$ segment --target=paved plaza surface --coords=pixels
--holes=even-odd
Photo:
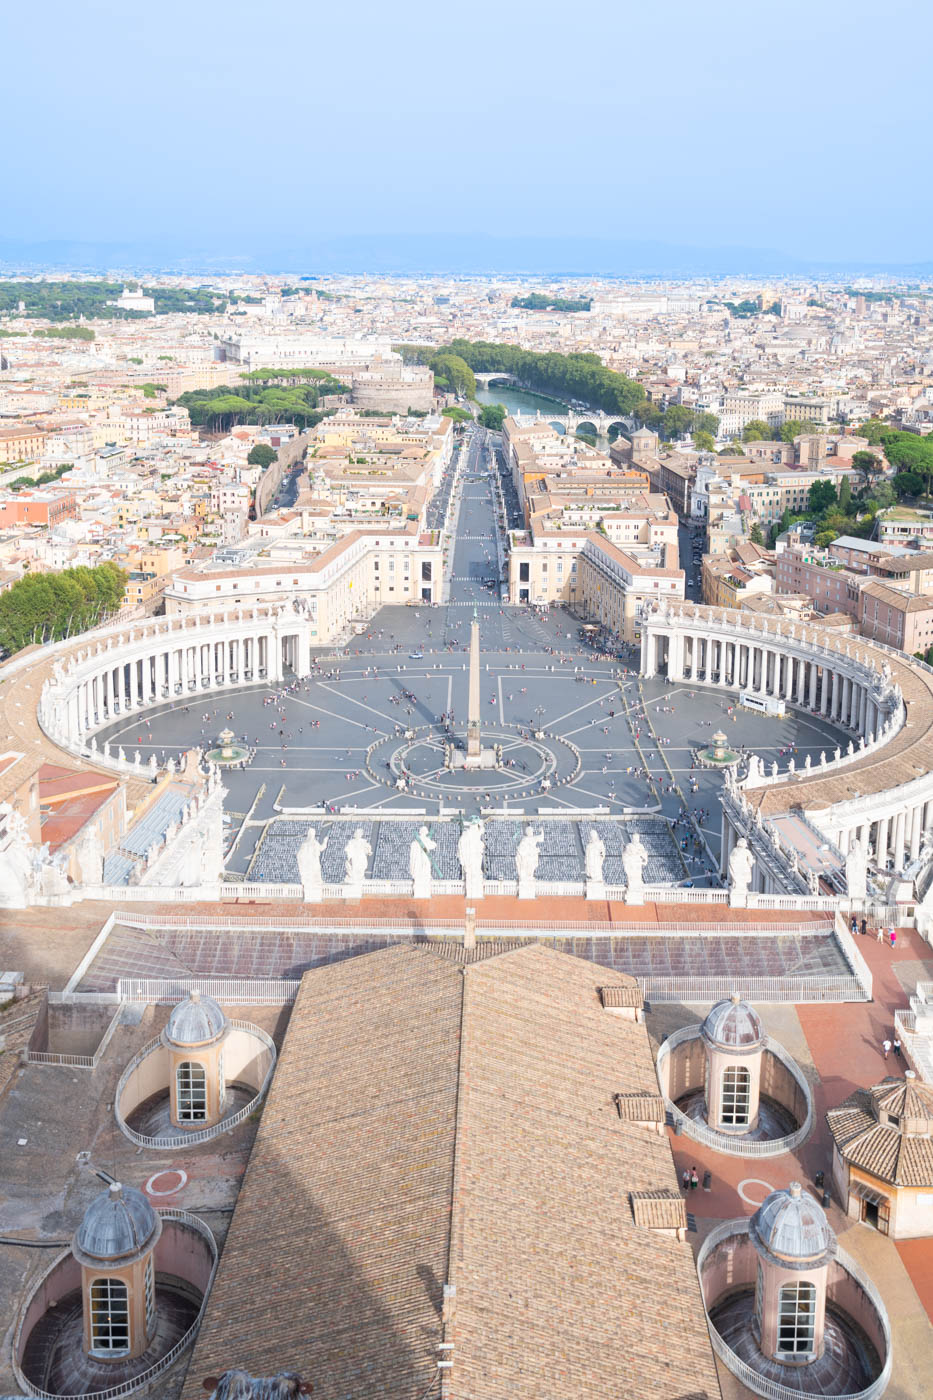
[[[191,746],[214,747],[220,730],[228,727],[256,752],[246,768],[224,771],[227,811],[256,825],[242,833],[229,869],[244,874],[255,850],[260,826],[280,811],[457,812],[467,816],[488,811],[528,813],[604,809],[612,815],[653,812],[672,822],[689,812],[701,827],[714,859],[718,854],[720,773],[694,767],[694,754],[722,727],[732,748],[758,753],[768,765],[795,752],[798,768],[849,738],[818,717],[792,710],[782,720],[736,709],[736,692],[668,685],[664,676],[642,682],[634,649],[616,648],[610,656],[588,644],[581,623],[563,608],[536,610],[501,603],[496,484],[482,436],[477,434],[465,455],[454,492],[455,532],[448,603],[384,608],[344,648],[319,655],[313,676],[223,693],[180,698],[100,730],[97,741],[150,757],[178,756]],[[485,745],[501,745],[503,764],[498,770],[452,771],[445,768],[445,747],[462,745],[466,728],[469,639],[474,612],[478,620],[481,651],[481,719]],[[690,842],[684,879],[707,882],[713,862]],[[435,513],[445,511],[452,480],[444,479]]]

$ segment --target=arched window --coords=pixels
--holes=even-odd
[[[816,1301],[816,1288],[811,1282],[798,1282],[782,1285],[779,1297],[778,1333],[778,1352],[791,1355],[812,1352],[814,1344]]]
[[[129,1319],[128,1292],[126,1284],[118,1279],[99,1278],[92,1281],[90,1293],[91,1333],[91,1351],[112,1354],[129,1351]]]
[[[179,1122],[192,1122],[205,1121],[207,1116],[206,1087],[206,1078],[203,1066],[196,1062],[185,1061],[179,1064],[176,1071],[176,1100],[177,1114]]]
[[[743,1066],[729,1066],[723,1070],[722,1090],[721,1124],[729,1126],[746,1126],[749,1121],[750,1091],[750,1072]]]

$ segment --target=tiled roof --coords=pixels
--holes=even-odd
[[[580,1400],[586,1396],[719,1399],[720,1395],[691,1249],[671,1234],[649,1233],[633,1217],[667,1231],[685,1224],[667,1137],[618,1116],[613,1093],[655,1099],[658,1085],[645,1026],[604,1012],[600,996],[607,970],[539,945],[529,944],[464,963],[430,945],[400,945],[312,970],[303,978],[186,1382],[184,1400],[195,1400],[203,1377],[236,1365],[266,1376],[287,1366],[340,1400],[412,1400],[433,1386],[439,1356],[447,1356],[450,1400]],[[613,1221],[612,1249],[605,1249],[606,1220]]]
[[[654,1192],[631,1192],[630,1196],[633,1218],[636,1225],[642,1228],[673,1230],[687,1228],[685,1201],[678,1192],[668,1188]]]
[[[601,987],[600,994],[602,1005],[606,1008],[629,1007],[640,1008],[644,1001],[642,989],[634,978],[626,978],[624,982]]]
[[[933,1186],[933,1141],[929,1137],[906,1134],[894,1126],[878,1121],[873,1110],[873,1100],[877,1089],[888,1089],[886,1084],[871,1090],[858,1090],[836,1108],[827,1112],[827,1123],[841,1156],[852,1166],[890,1185],[906,1187]],[[897,1109],[885,1107],[884,1112],[897,1113]]]

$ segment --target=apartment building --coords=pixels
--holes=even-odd
[[[908,594],[879,581],[868,581],[861,586],[858,603],[858,622],[861,635],[907,652],[924,654],[933,644],[933,596]]]
[[[0,462],[17,462],[35,460],[41,456],[47,439],[47,432],[33,426],[24,425],[12,428],[0,428]]]
[[[0,501],[0,528],[14,524],[37,525],[52,528],[68,520],[75,519],[78,514],[77,496],[71,491],[56,491],[40,490],[33,492],[21,491]]]

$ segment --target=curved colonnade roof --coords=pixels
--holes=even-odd
[[[906,711],[906,722],[899,731],[877,751],[847,763],[841,770],[820,777],[818,769],[810,778],[800,773],[788,781],[749,790],[745,794],[752,808],[760,808],[764,817],[773,817],[794,807],[821,809],[859,797],[871,796],[910,782],[933,771],[933,676],[906,658],[875,648],[870,641],[859,636],[849,639],[852,651],[875,663],[878,670],[887,662],[891,670],[891,681],[901,689]],[[812,640],[838,653],[843,661],[848,659],[838,637],[809,624],[769,621],[767,633],[751,626],[753,620],[731,610],[695,605],[672,610],[672,619],[681,618],[685,623],[740,622],[763,644],[782,639],[790,643]],[[801,626],[807,630],[804,639],[799,635]]]

